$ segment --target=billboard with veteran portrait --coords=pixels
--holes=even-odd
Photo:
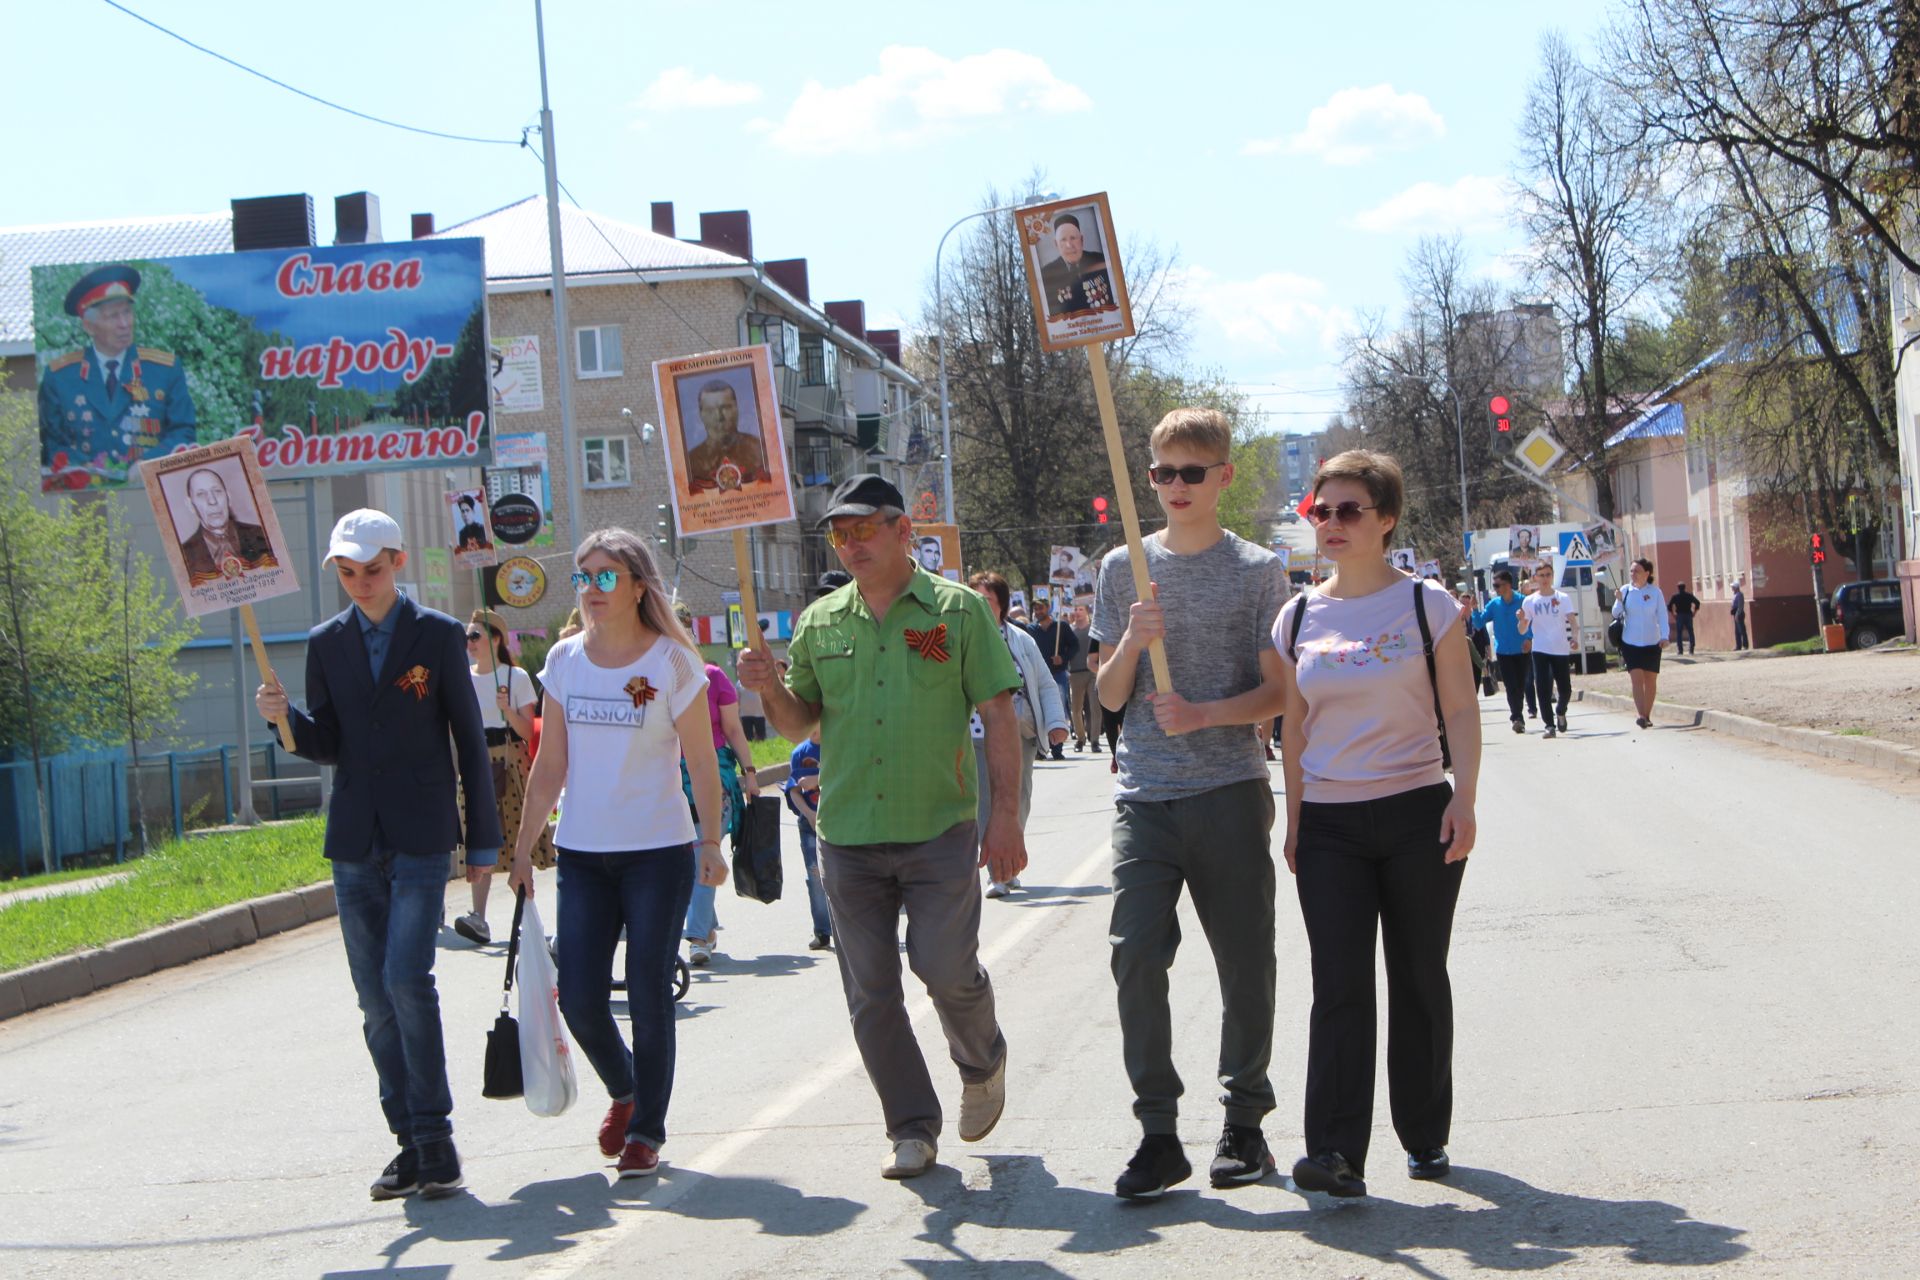
[[[689,537],[796,519],[780,414],[776,401],[769,347],[758,345],[654,362],[653,366],[677,529]]]
[[[227,254],[34,267],[32,282],[43,491],[126,486],[140,462],[235,436],[254,440],[260,471],[273,479],[489,463],[490,388],[481,240],[472,238],[264,250]]]
[[[1042,348],[1050,352],[1123,338],[1135,333],[1119,252],[1106,195],[1101,193],[1019,209],[1015,216]]]

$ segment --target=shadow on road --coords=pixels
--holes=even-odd
[[[1059,1253],[1108,1253],[1158,1242],[1166,1228],[1195,1222],[1234,1232],[1292,1232],[1328,1249],[1400,1265],[1416,1275],[1435,1275],[1412,1255],[1422,1252],[1451,1251],[1476,1268],[1535,1271],[1578,1260],[1588,1251],[1623,1251],[1629,1262],[1708,1267],[1746,1255],[1742,1229],[1695,1221],[1681,1207],[1657,1201],[1616,1201],[1551,1192],[1500,1173],[1456,1166],[1446,1186],[1460,1193],[1459,1201],[1418,1206],[1375,1197],[1349,1202],[1310,1202],[1278,1177],[1235,1194],[1234,1202],[1182,1189],[1150,1204],[1127,1204],[1109,1194],[1061,1185],[1039,1156],[986,1157],[988,1185],[967,1187],[958,1171],[943,1166],[905,1185],[926,1202],[930,1211],[920,1238],[958,1260],[1004,1273],[975,1259],[956,1240],[961,1226],[1052,1232],[1064,1237]],[[1005,1263],[1004,1275],[1058,1275],[1053,1269],[1020,1271],[1036,1263]],[[945,1261],[908,1262],[924,1275],[938,1276]]]
[[[668,1168],[656,1179],[614,1185],[609,1196],[623,1209],[646,1208],[700,1221],[751,1221],[757,1223],[762,1234],[784,1237],[824,1236],[847,1227],[869,1206],[843,1197],[811,1196],[783,1183],[764,1178],[711,1175],[688,1169]]]
[[[1018,897],[1011,899],[1008,905],[1020,907],[1033,907],[1067,905],[1077,905],[1091,898],[1111,895],[1111,887],[1106,884],[1063,886],[1035,885],[1027,883],[1023,880]]]

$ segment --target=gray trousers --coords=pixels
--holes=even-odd
[[[1276,872],[1269,842],[1276,810],[1269,780],[1262,778],[1231,784],[1170,802],[1118,801],[1113,827],[1114,895],[1110,927],[1111,967],[1116,983],[1124,1063],[1135,1094],[1134,1112],[1146,1134],[1175,1134],[1182,1082],[1174,1065],[1168,975],[1182,937],[1175,909],[1184,883],[1214,957],[1224,1007],[1217,1071],[1227,1123],[1257,1127],[1276,1102],[1267,1073],[1271,1055],[1276,983],[1275,932]]]
[[[981,909],[975,824],[966,821],[923,843],[841,846],[819,840],[819,859],[833,919],[837,956],[857,1048],[881,1103],[889,1140],[919,1139],[936,1144],[942,1125],[941,1105],[906,1012],[900,958],[899,913],[905,907],[907,964],[928,990],[963,1082],[978,1083],[989,1078],[1005,1057],[1006,1043],[998,1025],[991,980],[977,958]]]

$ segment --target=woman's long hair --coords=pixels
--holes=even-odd
[[[670,640],[696,653],[698,649],[692,637],[674,616],[657,564],[650,550],[639,536],[624,528],[610,528],[591,532],[580,544],[575,553],[576,568],[591,552],[600,551],[622,563],[628,571],[644,588],[638,606],[639,621]]]

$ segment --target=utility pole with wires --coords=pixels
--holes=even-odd
[[[570,360],[572,347],[568,324],[563,241],[560,218],[559,188],[553,118],[550,107],[545,50],[542,0],[535,0],[536,28],[542,101],[540,123],[544,166],[555,336],[558,398],[561,423],[561,438],[567,489],[567,535],[569,548],[577,547],[580,541],[582,489],[572,401]]]

